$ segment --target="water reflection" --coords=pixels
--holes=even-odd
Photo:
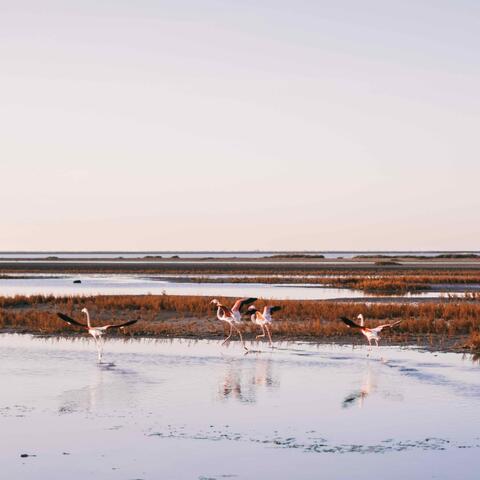
[[[363,372],[359,382],[360,388],[346,395],[342,403],[342,408],[346,409],[358,404],[358,408],[363,408],[367,399],[368,398],[379,393],[383,400],[394,401],[404,401],[404,396],[395,390],[390,382],[384,382],[381,381],[382,373],[382,369],[388,366],[383,359],[379,365],[373,365],[369,360],[368,362],[365,371]],[[390,384],[390,388],[386,386]],[[385,386],[382,387],[383,382]],[[378,387],[380,383],[381,388]]]
[[[233,399],[243,403],[255,403],[260,390],[266,390],[279,387],[280,383],[278,376],[275,373],[273,363],[271,359],[257,359],[253,362],[247,362],[240,360],[232,360],[227,363],[219,382],[219,396],[221,400],[228,400]]]
[[[9,440],[2,444],[2,477],[27,479],[68,477],[72,480],[90,478],[95,471],[98,478],[240,478],[311,479],[313,472],[331,465],[324,473],[325,478],[351,478],[351,471],[360,472],[362,480],[371,478],[371,469],[365,469],[366,460],[375,465],[377,477],[412,478],[476,478],[470,466],[478,464],[478,412],[480,405],[478,366],[471,363],[472,357],[380,346],[381,353],[389,358],[385,363],[376,358],[365,359],[365,350],[338,346],[291,343],[261,354],[252,352],[244,358],[240,344],[221,350],[218,341],[160,340],[109,340],[109,358],[116,363],[96,366],[88,341],[81,339],[39,339],[24,335],[0,335],[0,383],[4,386],[0,400],[0,421],[3,436]],[[442,465],[432,473],[438,462],[452,466],[447,475],[442,475]],[[37,454],[35,459],[19,461],[20,452]],[[411,464],[423,470],[420,475],[404,471]],[[404,399],[405,404],[391,401]]]
[[[480,364],[480,352],[475,352],[477,353],[464,353],[462,357],[462,358],[466,360],[470,360],[475,364]]]
[[[369,364],[362,380],[360,389],[352,392],[346,396],[342,403],[342,408],[349,408],[357,404],[360,408],[363,408],[365,399],[376,390],[377,387],[376,378],[372,371],[370,364]]]
[[[117,367],[114,363],[99,363],[92,370],[92,374],[89,382],[80,388],[66,391],[59,396],[59,401],[58,414],[65,414],[81,412],[98,414],[100,410],[104,407],[108,410],[120,402],[124,405],[134,402],[134,384],[138,382],[138,375],[135,371]]]

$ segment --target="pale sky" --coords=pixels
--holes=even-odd
[[[0,0],[0,137],[1,209],[0,250],[97,250],[386,249],[479,249],[480,225],[480,92],[480,2],[473,0],[404,0],[256,1],[148,0]]]

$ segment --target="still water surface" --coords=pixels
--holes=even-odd
[[[29,295],[119,295],[166,294],[173,295],[220,296],[242,297],[249,296],[272,299],[313,300],[320,300],[354,298],[370,298],[378,295],[348,288],[334,288],[313,284],[216,283],[201,283],[170,280],[166,278],[161,279],[136,275],[64,275],[60,276],[39,274],[27,274],[30,278],[0,278],[0,296]],[[415,292],[414,297],[425,298],[437,298],[445,295],[440,290],[430,292]],[[73,283],[74,280],[81,280],[81,283]]]
[[[0,418],[2,473],[3,478],[136,479],[295,479],[448,478],[477,479],[480,448],[480,388],[478,363],[456,354],[437,354],[393,347],[382,347],[368,359],[364,347],[318,346],[302,343],[279,344],[272,350],[258,343],[255,351],[245,356],[236,342],[223,349],[218,341],[108,340],[103,364],[97,364],[91,340],[45,339],[16,335],[0,335]],[[21,454],[34,455],[22,459]]]

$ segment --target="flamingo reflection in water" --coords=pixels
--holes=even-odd
[[[348,408],[356,404],[361,408],[364,406],[364,402],[367,397],[376,390],[377,386],[375,380],[375,378],[372,374],[371,369],[369,366],[362,381],[360,389],[353,392],[346,396],[342,403],[342,408]]]
[[[258,359],[252,364],[246,364],[238,360],[234,360],[229,362],[219,384],[219,395],[222,400],[233,399],[243,403],[256,403],[258,390],[264,387],[268,389],[278,387],[279,381],[275,376],[273,370],[273,362],[269,359]]]
[[[377,365],[370,364],[370,360],[367,360],[368,362],[367,368],[362,377],[360,385],[360,389],[354,391],[347,395],[342,402],[342,407],[345,409],[357,405],[361,408],[363,408],[367,399],[373,395],[377,396],[378,394],[383,400],[392,401],[403,401],[405,396],[394,388],[379,388],[378,386],[380,377],[387,372],[383,369],[388,368],[388,364],[381,362]]]

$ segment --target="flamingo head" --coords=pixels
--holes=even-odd
[[[84,308],[80,311],[83,313],[88,314],[88,312],[87,308]]]
[[[361,326],[364,326],[364,319],[363,314],[359,314],[357,317],[357,319],[358,319]]]
[[[257,311],[258,311],[255,305],[250,305],[247,310],[247,313],[253,314],[254,313]]]
[[[216,299],[212,299],[210,303],[210,304],[214,304],[213,305],[217,306],[221,303]]]

